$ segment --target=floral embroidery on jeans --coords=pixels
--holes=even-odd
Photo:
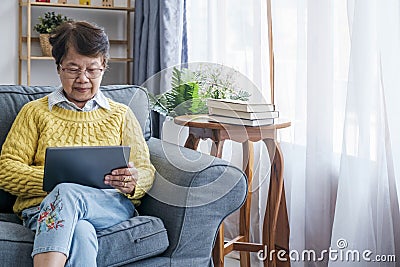
[[[58,190],[54,201],[41,212],[38,219],[38,228],[37,235],[44,231],[56,230],[60,227],[61,227],[65,226],[63,224],[64,220],[62,218],[60,214],[61,209],[62,211],[63,205],[60,196],[59,192]]]

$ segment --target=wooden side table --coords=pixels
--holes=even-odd
[[[232,251],[240,251],[240,263],[241,267],[245,267],[250,266],[249,252],[254,252],[263,251],[265,255],[264,266],[290,266],[290,262],[288,258],[288,253],[285,254],[287,261],[277,261],[277,252],[282,249],[288,252],[289,246],[289,227],[284,187],[283,174],[283,159],[282,154],[276,139],[277,130],[291,126],[290,122],[282,122],[272,125],[253,127],[225,124],[209,121],[208,115],[186,115],[177,117],[173,120],[176,124],[189,127],[189,135],[184,146],[196,150],[200,139],[211,139],[213,143],[210,154],[217,157],[222,157],[223,144],[225,140],[230,140],[238,142],[242,144],[243,154],[243,166],[248,179],[248,196],[245,203],[240,210],[239,235],[230,241],[224,243],[224,228],[222,223],[221,225],[213,251],[214,266],[224,266],[224,256]],[[263,225],[263,240],[262,244],[254,243],[249,243],[250,217],[250,211],[252,195],[252,179],[253,173],[252,166],[254,162],[253,146],[252,142],[256,142],[261,140],[266,144],[271,162],[270,182],[265,217]]]

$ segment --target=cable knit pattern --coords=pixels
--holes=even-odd
[[[130,108],[122,104],[109,100],[111,110],[99,109],[88,112],[78,112],[64,109],[54,106],[51,113],[48,108],[48,100],[47,96],[40,99],[27,103],[21,110],[17,116],[3,145],[0,160],[0,187],[6,191],[17,196],[13,211],[18,214],[24,209],[40,204],[46,194],[42,189],[43,181],[45,153],[47,147],[78,146],[97,146],[126,145],[131,146],[130,160],[138,170],[139,174],[137,187],[133,196],[126,195],[136,204],[140,203],[139,199],[150,189],[154,180],[154,168],[150,162],[148,148],[143,136],[140,125]]]

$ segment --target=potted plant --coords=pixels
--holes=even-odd
[[[67,17],[60,14],[55,14],[55,12],[47,12],[43,15],[45,16],[40,16],[38,17],[39,23],[38,23],[32,28],[38,33],[39,33],[40,44],[42,49],[42,52],[44,56],[51,56],[51,46],[49,42],[49,38],[50,34],[54,31],[54,29],[64,22],[69,20]]]
[[[241,75],[236,71],[232,69],[218,64],[210,63],[192,63],[188,65],[166,69],[146,81],[143,86],[155,91],[156,87],[163,86],[170,88],[167,92],[156,95],[149,93],[152,110],[162,115],[161,121],[163,121],[161,135],[163,140],[169,142],[178,144],[184,146],[188,132],[188,128],[178,125],[173,122],[173,118],[180,115],[203,114],[208,114],[208,108],[206,104],[207,99],[211,98],[218,99],[234,99],[247,101],[251,95],[248,91],[240,89],[243,85],[239,86],[237,80]]]
[[[193,70],[186,68],[179,69],[175,67],[172,69],[171,86],[171,90],[159,95],[150,95],[151,102],[153,110],[165,116],[174,117],[182,115],[195,114],[201,114],[208,113],[208,109],[206,105],[206,99],[210,98],[219,99],[233,99],[247,101],[251,94],[244,90],[238,88],[235,84],[235,76],[238,74],[231,69],[215,64],[209,64],[207,65],[201,65],[199,69]]]

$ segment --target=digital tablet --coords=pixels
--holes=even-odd
[[[129,160],[130,146],[77,146],[75,147],[49,147],[46,149],[43,185],[43,191],[50,192],[57,184],[64,183],[75,183],[102,189],[114,188],[104,183],[104,179],[105,175],[110,174],[112,170],[127,167]]]

